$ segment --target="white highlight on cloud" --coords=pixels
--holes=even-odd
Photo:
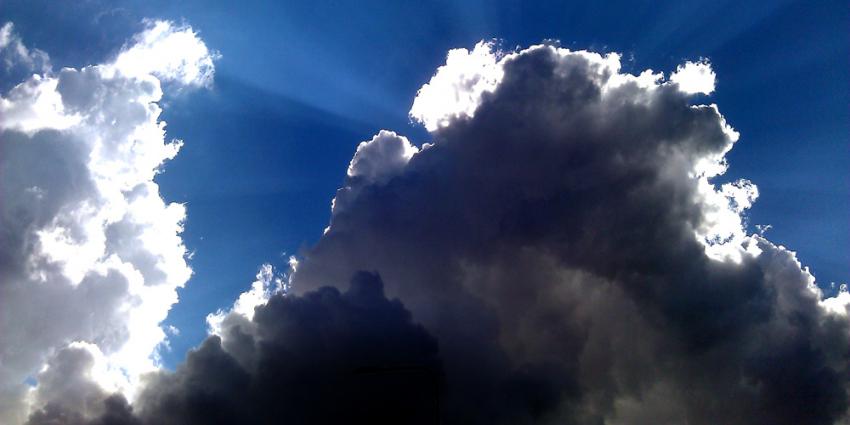
[[[497,50],[494,42],[481,41],[470,51],[464,48],[450,50],[445,65],[439,67],[431,80],[420,88],[409,113],[410,117],[425,126],[428,131],[434,131],[448,125],[452,119],[473,116],[484,94],[496,90],[504,74],[504,64],[521,52],[508,53]],[[621,56],[614,52],[603,55],[594,52],[557,48],[557,55],[578,55],[587,58],[597,69],[604,93],[628,83],[633,83],[642,88],[651,88],[664,83],[664,74],[646,70],[636,76],[621,72]],[[676,84],[682,92],[689,94],[710,94],[714,91],[716,75],[707,59],[696,62],[689,61],[682,65],[671,75],[669,81]],[[527,48],[525,52],[547,46],[538,45]]]
[[[249,321],[253,320],[255,308],[266,303],[273,294],[287,291],[289,282],[288,277],[279,274],[271,264],[263,263],[257,273],[256,278],[249,290],[240,295],[229,310],[220,309],[214,313],[209,314],[206,318],[209,334],[220,335],[222,330],[222,324],[229,315],[238,315]],[[297,266],[297,261],[294,256],[289,258],[290,269],[294,271]]]
[[[465,48],[453,49],[448,52],[446,64],[440,67],[430,81],[420,88],[409,113],[410,117],[422,123],[430,132],[448,124],[452,118],[472,116],[484,92],[491,92],[497,86],[503,75],[502,67],[499,62],[502,53],[496,50],[494,43],[481,41],[477,44],[471,52]]]
[[[5,129],[14,129],[31,135],[36,131],[46,128],[63,130],[79,123],[82,118],[77,114],[66,112],[60,93],[57,90],[58,79],[33,75],[32,78],[18,85],[5,97],[0,97],[0,121]]]
[[[603,96],[610,96],[627,84],[632,84],[650,94],[657,88],[673,82],[681,92],[688,94],[711,94],[715,86],[715,74],[707,60],[686,63],[678,67],[666,82],[663,74],[649,69],[637,75],[621,72],[621,56],[614,52],[603,54],[582,50],[576,51],[544,45],[531,46],[525,50],[508,54],[496,50],[494,43],[481,41],[471,52],[466,49],[454,49],[449,52],[445,65],[439,67],[432,79],[420,89],[409,114],[432,132],[451,124],[451,120],[461,117],[473,117],[485,94],[497,90],[504,75],[504,67],[518,56],[539,49],[551,49],[560,57],[578,56],[588,60],[589,72],[601,89]],[[727,168],[725,156],[739,138],[739,133],[729,126],[715,104],[691,106],[692,108],[712,110],[719,118],[729,143],[723,151],[700,158],[691,167],[690,175],[698,178],[699,192],[707,211],[704,224],[695,231],[695,237],[705,246],[707,255],[717,260],[730,260],[738,262],[747,251],[743,244],[747,236],[742,216],[759,194],[757,188],[752,182],[743,180],[725,184],[719,189],[709,180],[724,174]],[[651,96],[642,99],[637,91],[633,100],[650,102]],[[336,212],[341,197],[339,192],[332,207]],[[388,173],[394,173],[395,166],[387,166]],[[382,129],[381,134],[390,133]],[[357,190],[348,190],[354,194]]]
[[[745,211],[751,207],[759,194],[757,186],[748,180],[744,179],[722,185],[720,191],[705,177],[700,177],[698,185],[698,192],[702,197],[705,212],[703,225],[696,232],[697,239],[705,246],[706,254],[713,259],[740,262],[745,252],[753,253],[744,247],[744,243],[748,237],[743,218]]]
[[[364,141],[359,144],[347,170],[348,177],[360,177],[371,183],[383,184],[390,178],[400,173],[409,161],[420,150],[405,137],[397,135],[394,131],[382,130],[369,141]]]
[[[681,91],[688,94],[695,94],[699,93],[709,95],[714,91],[716,75],[708,61],[704,59],[698,62],[687,61],[684,65],[679,65],[674,73],[669,77],[671,82],[677,84]]]
[[[837,295],[833,297],[827,298],[820,301],[821,306],[832,313],[845,316],[850,315],[850,290],[848,290],[848,286],[846,283],[840,285]]]
[[[134,37],[131,47],[120,53],[111,67],[125,76],[134,77],[154,75],[162,81],[177,82],[184,85],[202,86],[212,83],[214,72],[213,61],[219,57],[219,53],[211,52],[192,28],[184,25],[176,26],[168,21],[156,21],[144,32]]]
[[[63,393],[54,388],[66,379],[89,380],[103,392],[119,391],[132,399],[142,374],[159,368],[158,348],[165,343],[166,334],[160,325],[177,299],[177,291],[191,276],[181,235],[185,211],[184,205],[164,202],[153,179],[163,163],[175,156],[183,142],[166,140],[165,123],[160,118],[161,81],[173,82],[177,87],[209,85],[213,77],[215,56],[191,28],[157,20],[125,47],[113,62],[76,69],[69,68],[30,77],[0,97],[0,231],[4,242],[0,250],[0,423],[23,423],[29,410],[38,408]],[[6,48],[19,40],[8,23],[0,31],[0,42]],[[67,350],[89,353],[61,369],[44,366],[74,357]],[[40,370],[34,389],[23,382]]]
[[[381,185],[387,184],[392,178],[402,173],[408,163],[420,150],[405,137],[388,130],[382,130],[370,140],[361,142],[358,146],[349,164],[345,185],[338,190],[331,203],[332,214],[338,214],[346,208],[351,199],[355,198],[363,187],[374,184]],[[330,227],[325,227],[324,232],[328,231]],[[422,148],[425,149],[430,145],[426,144]]]

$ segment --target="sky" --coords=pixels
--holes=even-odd
[[[110,408],[78,411],[85,418],[125,411],[127,399],[148,423],[167,413],[191,422],[201,417],[167,412],[167,396],[183,394],[188,376],[215,377],[205,362],[233,358],[235,373],[278,358],[278,348],[250,356],[239,350],[234,332],[262,345],[286,336],[296,348],[320,344],[295,331],[274,327],[275,321],[304,325],[313,309],[369,325],[351,331],[367,340],[384,331],[397,337],[396,361],[441,364],[446,374],[446,418],[484,418],[456,398],[469,388],[544,388],[535,402],[509,396],[495,419],[517,423],[567,415],[577,423],[674,423],[684,417],[697,424],[723,417],[686,399],[681,411],[655,405],[679,388],[689,366],[659,372],[651,389],[636,364],[588,362],[565,346],[565,363],[546,358],[539,347],[575,338],[573,330],[618,328],[588,312],[560,317],[556,305],[522,304],[502,280],[512,275],[534,294],[549,294],[541,282],[602,280],[617,290],[600,294],[599,312],[634,307],[651,353],[675,343],[708,348],[703,362],[762,362],[766,353],[726,349],[747,335],[771,348],[802,332],[819,351],[810,357],[793,350],[775,359],[838,371],[840,390],[765,368],[746,376],[766,388],[799,379],[825,407],[816,419],[782,404],[782,392],[761,394],[730,409],[742,423],[769,423],[779,417],[824,424],[846,419],[846,357],[834,346],[850,336],[823,324],[846,294],[838,289],[850,276],[850,169],[847,165],[850,128],[850,40],[845,36],[850,12],[842,2],[539,2],[247,2],[213,5],[203,2],[2,2],[0,24],[12,23],[3,39],[2,155],[4,234],[9,242],[0,263],[8,289],[2,323],[8,348],[34,332],[44,335],[24,350],[0,350],[13,371],[0,371],[0,412],[20,412],[21,392],[29,392],[30,424],[60,413],[49,403],[74,387],[43,364],[70,362],[90,371],[77,378]],[[613,90],[629,102],[652,98],[658,114],[638,119],[605,102],[585,118],[599,126],[571,133],[561,127],[579,114],[566,99],[593,98],[566,82],[563,87],[535,73],[553,61],[604,88],[611,75],[647,75],[634,94]],[[706,256],[749,272],[685,261],[669,250],[648,245],[657,257],[630,254],[649,239],[676,236],[679,221],[695,228],[698,237],[728,242],[705,247]],[[510,140],[605,140],[612,148],[553,149],[548,153],[578,159],[562,163],[524,151]],[[760,322],[762,303],[790,315],[798,300],[809,327],[791,333],[775,318]],[[616,176],[657,179],[647,200],[615,195],[632,187]],[[60,113],[37,106],[32,89],[61,92]],[[540,106],[553,116],[501,129],[497,116],[507,123]],[[524,49],[540,43],[601,54],[594,58]],[[566,326],[561,338],[533,333],[547,316]],[[468,377],[453,382],[450,371],[463,369],[471,357],[491,359]],[[808,283],[812,275],[823,300],[815,302],[787,288]],[[688,295],[667,287],[670,269],[696,288]],[[694,396],[735,380],[723,369],[717,382],[700,382]],[[578,65],[584,60],[607,70],[609,53],[619,53],[618,68],[607,73]],[[370,349],[340,342],[340,352],[369,358]],[[727,319],[701,322],[681,310],[686,307]],[[274,384],[253,371],[244,378],[258,389]],[[706,290],[700,272],[732,286]],[[688,89],[685,63],[692,66],[702,87]],[[617,155],[639,158],[613,167],[598,162]],[[547,104],[532,83],[562,96]],[[496,406],[500,395],[482,392],[480,406]],[[606,183],[595,196],[581,191],[589,181]],[[462,341],[469,334],[481,339],[481,354]],[[531,122],[552,131],[513,133]],[[499,371],[530,364],[521,378]],[[715,103],[722,116],[690,107]],[[612,382],[584,383],[604,370]],[[322,298],[311,294],[328,285],[340,288]],[[32,205],[29,197],[53,199],[50,207]],[[460,330],[449,329],[448,318],[471,324]],[[571,306],[578,295],[549,295]],[[625,139],[648,150],[634,151],[617,143]],[[63,139],[95,140],[77,149]],[[161,375],[141,385],[139,376],[152,371]],[[739,334],[723,327],[725,321],[741,324]],[[700,158],[726,172],[705,171]],[[119,371],[124,377],[85,381]],[[639,243],[629,236],[653,228]],[[321,359],[330,371],[342,360]],[[57,283],[26,292],[37,281]],[[508,327],[524,311],[531,319]],[[647,88],[677,85],[675,93]],[[616,354],[637,347],[622,341]],[[582,169],[581,178],[558,170]],[[526,160],[514,168],[506,156]],[[622,334],[599,332],[615,342]],[[700,357],[682,354],[683,365]],[[151,142],[136,149],[134,138]],[[705,114],[683,119],[693,109]]]

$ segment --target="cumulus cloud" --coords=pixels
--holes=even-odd
[[[410,114],[433,132],[431,144],[392,170],[389,180],[358,186],[333,213],[330,226],[318,244],[304,252],[292,280],[295,293],[342,281],[358,270],[380,271],[388,295],[399,299],[438,341],[445,382],[440,405],[444,423],[709,424],[832,424],[846,417],[850,347],[846,291],[827,300],[792,252],[746,230],[745,213],[758,196],[757,186],[746,180],[714,184],[726,169],[725,155],[739,138],[714,105],[693,105],[692,94],[713,92],[715,75],[707,62],[684,64],[666,80],[651,70],[635,76],[620,72],[619,56],[541,46],[508,53],[486,52],[481,45],[472,52],[453,50],[447,63],[419,93]]]
[[[230,309],[211,316],[212,335],[173,373],[150,373],[133,404],[96,386],[64,398],[65,387],[57,384],[36,390],[42,407],[30,417],[30,423],[129,424],[332,422],[507,424],[834,424],[848,421],[849,297],[845,286],[836,297],[826,298],[793,252],[745,229],[745,212],[757,198],[758,187],[746,180],[717,184],[726,169],[725,155],[739,138],[715,105],[693,105],[693,94],[713,91],[713,73],[707,63],[683,66],[668,79],[651,70],[633,76],[620,70],[620,56],[539,45],[506,54],[485,43],[471,51],[455,50],[417,97],[410,115],[430,129],[432,140],[420,149],[398,134],[385,130],[357,147],[342,188],[336,193],[328,229],[316,245],[302,252],[287,276],[263,266],[253,286]],[[98,343],[70,344],[51,359],[39,379],[55,383],[51,369],[83,385],[101,372],[97,359],[110,353]],[[56,133],[18,134],[27,140],[40,135],[48,146]]]
[[[34,422],[45,421],[58,411],[71,422],[102,414],[126,401],[122,397],[102,399],[113,392],[132,398],[142,373],[158,369],[157,347],[166,339],[160,323],[177,299],[176,289],[184,285],[191,273],[181,237],[184,206],[163,201],[153,178],[162,164],[176,155],[182,142],[166,140],[165,123],[160,118],[161,81],[172,81],[176,87],[207,84],[213,76],[213,57],[191,28],[151,21],[147,30],[126,45],[114,60],[80,69],[41,69],[0,96],[0,226],[0,394],[0,423],[23,423],[29,411],[35,409]],[[26,48],[9,23],[0,29],[0,40],[5,60],[31,68],[37,57],[48,63],[45,53]],[[131,70],[136,59],[146,66]],[[168,59],[155,61],[151,55]]]

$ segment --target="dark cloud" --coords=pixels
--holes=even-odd
[[[723,157],[738,137],[713,106],[695,105],[682,80],[713,74],[707,69],[666,82],[648,73],[637,77],[620,74],[617,58],[540,46],[500,58],[476,50],[474,67],[467,73],[461,53],[418,96],[445,96],[447,111],[428,109],[441,102],[418,102],[417,117],[433,128],[434,141],[418,151],[399,135],[386,131],[358,147],[343,188],[338,192],[330,226],[318,244],[304,252],[290,279],[295,294],[273,296],[250,317],[234,312],[222,319],[217,336],[209,337],[176,372],[152,375],[134,406],[135,419],[147,424],[311,423],[604,424],[831,424],[847,422],[850,346],[846,298],[825,300],[792,252],[763,238],[744,234],[740,215],[756,195],[756,188],[744,181],[716,187],[708,180],[724,172]],[[114,400],[113,418],[130,409]],[[708,93],[713,83],[687,81]],[[343,293],[330,287],[350,281],[352,287]],[[461,85],[450,82],[451,75],[461,75]],[[479,103],[470,110],[467,98]]]
[[[327,286],[301,296],[273,296],[266,305],[258,307],[252,322],[232,314],[222,325],[222,338],[212,336],[202,344],[175,373],[161,373],[151,378],[136,404],[144,424],[333,423],[343,418],[352,423],[433,423],[436,413],[441,376],[437,355],[437,343],[422,327],[413,323],[410,314],[399,301],[385,299],[380,278],[375,274],[362,272],[355,275],[346,293]]]
[[[559,423],[830,424],[847,411],[848,324],[845,314],[825,311],[809,274],[801,269],[792,253],[756,236],[719,247],[732,253],[726,258],[710,258],[700,238],[724,240],[705,231],[715,224],[714,210],[734,208],[733,199],[718,207],[714,188],[706,195],[705,186],[714,173],[705,164],[717,165],[737,137],[713,106],[692,106],[690,96],[678,84],[658,82],[648,85],[633,78],[622,82],[607,58],[542,47],[502,59],[504,75],[495,90],[484,93],[473,116],[458,116],[434,132],[433,145],[419,152],[394,179],[367,185],[348,179],[358,190],[334,213],[329,230],[315,247],[306,252],[292,281],[300,291],[339,280],[359,269],[380,270],[390,296],[397,296],[439,341],[447,381],[443,417],[448,423]],[[525,387],[508,385],[518,373],[528,373]]]

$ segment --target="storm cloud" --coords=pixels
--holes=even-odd
[[[649,70],[637,76],[621,73],[618,56],[540,46],[504,55],[483,42],[472,51],[457,50],[418,95],[410,114],[430,127],[433,139],[388,180],[366,183],[352,172],[337,197],[345,199],[344,208],[335,208],[329,229],[316,246],[305,252],[292,279],[296,292],[339,281],[360,269],[380,271],[389,296],[398,297],[438,340],[446,378],[442,415],[445,423],[710,424],[831,424],[846,416],[849,350],[846,291],[825,302],[812,277],[789,250],[746,232],[742,216],[757,196],[757,188],[747,180],[714,185],[727,166],[724,157],[739,137],[714,105],[700,105],[692,95],[712,93],[716,77],[708,62],[686,63],[667,80]],[[358,155],[369,154],[361,144]]]
[[[230,311],[210,316],[213,333],[174,373],[152,372],[131,403],[96,389],[70,397],[58,385],[52,398],[30,417],[30,423],[311,423],[618,424],[847,424],[850,345],[847,290],[826,299],[793,252],[745,229],[745,213],[758,196],[757,186],[745,180],[716,184],[726,169],[725,156],[739,137],[714,105],[698,104],[714,90],[716,76],[707,61],[685,63],[668,78],[649,70],[635,76],[621,71],[619,57],[542,45],[504,53],[485,42],[471,50],[455,49],[429,83],[420,90],[409,114],[429,129],[432,139],[418,147],[396,133],[384,131],[358,146],[332,208],[330,225],[316,245],[299,254],[287,276],[276,277],[268,269]],[[85,366],[93,363],[73,345],[54,361]]]

